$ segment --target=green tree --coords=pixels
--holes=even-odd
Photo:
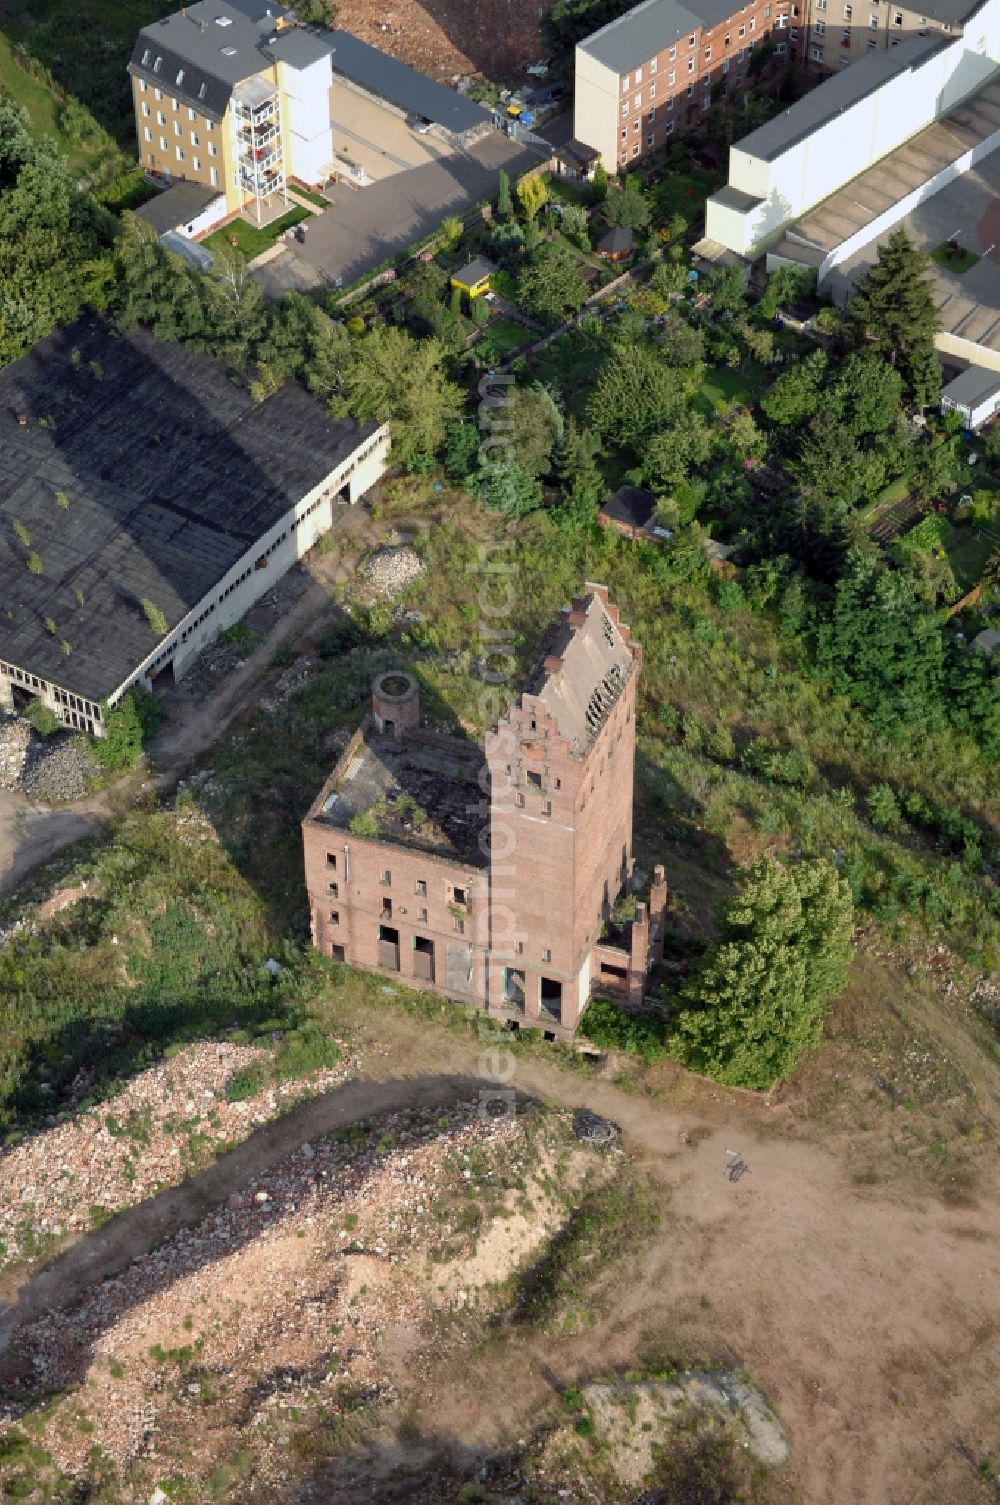
[[[538,173],[531,173],[521,178],[517,185],[516,195],[526,220],[530,222],[534,221],[541,210],[548,201],[549,194],[547,185],[543,177]]]
[[[481,473],[479,493],[482,503],[488,510],[503,513],[513,517],[523,516],[541,507],[543,498],[541,484],[513,458],[491,466]]]
[[[449,423],[459,415],[462,407],[462,391],[444,375],[442,347],[436,338],[417,340],[401,329],[378,328],[356,342],[341,372],[339,393],[330,406],[335,415],[349,415],[360,421],[391,421],[393,458],[408,469],[434,456],[444,443]]]
[[[885,462],[876,450],[861,448],[848,429],[830,423],[818,415],[810,423],[802,439],[799,455],[793,466],[804,492],[834,503],[853,506],[874,498],[886,481]]]
[[[856,438],[884,433],[897,423],[903,410],[903,381],[901,376],[882,356],[870,351],[857,351],[849,354],[824,392],[823,407],[825,421],[837,423]]]
[[[517,300],[528,313],[551,325],[558,324],[565,316],[567,309],[577,312],[587,297],[587,285],[580,271],[576,257],[565,246],[545,244],[536,251],[528,264],[523,267],[517,279]]]
[[[804,1051],[819,1042],[827,1004],[845,989],[852,952],[853,910],[849,885],[824,858],[787,867],[765,857],[749,869],[739,894],[725,906],[720,920],[721,939],[686,986],[669,1043],[671,1053],[688,1066],[727,1084],[765,1090],[791,1072]]]
[[[667,319],[656,337],[656,343],[665,362],[672,367],[695,367],[704,360],[705,352],[704,338],[701,332],[694,328],[678,315]]]
[[[653,216],[649,202],[641,192],[628,189],[609,194],[603,206],[603,213],[609,225],[618,226],[640,230],[648,226]]]
[[[570,205],[565,208],[561,218],[561,229],[566,238],[583,250],[590,251],[591,245],[588,216],[585,209],[577,205]]]
[[[883,559],[853,549],[848,555],[846,572],[836,585],[832,614],[819,626],[816,636],[816,660],[838,689],[861,707],[876,730],[899,735],[915,735],[940,728],[945,717],[942,696],[945,662],[943,635],[934,615],[921,600],[914,582],[898,570],[886,568]]]
[[[669,494],[686,482],[691,470],[707,461],[712,449],[712,434],[705,419],[693,409],[684,409],[678,415],[678,420],[671,426],[651,435],[644,446],[643,477],[645,484],[658,494]]]
[[[933,345],[940,323],[927,276],[930,259],[915,247],[903,229],[894,230],[878,251],[876,263],[859,281],[847,307],[846,324],[848,334],[857,346],[868,346],[900,372],[907,396],[921,407],[935,400],[940,390],[940,366]]]
[[[444,457],[445,471],[449,479],[459,484],[463,484],[478,471],[478,458],[482,437],[477,425],[467,418],[451,422],[448,426]]]
[[[499,215],[506,217],[512,213],[512,203],[510,179],[506,171],[500,170],[498,178],[497,209]]]
[[[676,372],[670,369],[649,345],[616,347],[600,367],[587,408],[587,419],[592,428],[605,439],[624,447],[637,448],[653,434],[670,427],[679,421],[686,408],[684,388]]]
[[[562,412],[547,389],[538,384],[528,387],[517,387],[510,393],[502,415],[519,464],[523,470],[533,477],[546,475],[551,471],[553,453],[561,444],[564,426]]]
[[[815,270],[784,263],[769,274],[766,289],[758,305],[758,311],[763,318],[773,319],[780,307],[815,296],[817,279]]]
[[[814,351],[781,375],[760,399],[760,408],[775,427],[782,429],[793,429],[807,421],[817,411],[829,360],[823,351]]]
[[[600,444],[595,436],[588,428],[579,426],[572,416],[566,423],[557,458],[557,472],[561,487],[561,506],[564,521],[579,523],[592,521],[598,506],[608,490],[595,459]]]
[[[460,216],[450,214],[443,219],[440,228],[442,237],[447,247],[454,248],[461,239],[464,232],[464,223]]]

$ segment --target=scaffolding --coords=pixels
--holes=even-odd
[[[234,92],[234,159],[236,180],[242,194],[248,195],[254,202],[257,224],[262,224],[261,202],[269,202],[276,193],[282,193],[286,208],[288,204],[287,188],[284,170],[284,146],[282,136],[279,92],[276,85],[258,75],[241,83]]]

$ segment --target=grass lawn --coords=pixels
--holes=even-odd
[[[747,360],[738,369],[715,368],[704,382],[697,399],[708,413],[733,403],[753,403],[769,385],[769,374],[764,367],[754,360]]]
[[[972,525],[962,526],[950,526],[942,541],[949,561],[959,584],[965,592],[979,583],[988,558],[999,545],[997,535]]]
[[[250,261],[274,245],[288,228],[312,217],[308,210],[300,205],[265,227],[258,228],[241,219],[234,220],[206,238],[203,243],[212,251],[226,251],[232,249],[231,240],[235,236],[239,252]]]
[[[719,186],[718,176],[704,172],[680,174],[665,170],[660,182],[650,193],[655,205],[654,218],[657,223],[666,222],[674,214],[682,214],[688,225],[702,214],[707,197]]]
[[[487,328],[490,339],[501,356],[508,354],[531,342],[535,337],[533,333],[514,319],[500,318],[491,321]]]
[[[329,201],[319,193],[305,187],[297,184],[289,184],[289,193],[294,195],[298,198],[324,209],[329,207]]]
[[[930,253],[932,260],[946,269],[960,275],[972,268],[981,259],[979,255],[963,248],[952,241],[946,241]]]
[[[62,132],[59,122],[59,103],[45,84],[32,78],[20,68],[14,57],[7,37],[0,33],[0,92],[8,93],[14,102],[25,108],[31,118],[35,135],[53,137],[59,148],[68,158],[71,169],[75,174],[83,175],[92,169],[101,151],[86,148],[72,142]]]

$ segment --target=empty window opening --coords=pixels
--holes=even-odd
[[[343,944],[337,943],[332,943],[330,950],[331,956],[333,960],[343,963],[346,958],[345,948]]]
[[[337,858],[336,854],[328,852],[327,855],[327,866],[335,870],[337,867]]]
[[[378,961],[380,966],[387,969],[396,971],[400,970],[399,949],[399,933],[396,928],[380,923],[378,927]]]
[[[525,971],[509,967],[504,969],[503,980],[503,998],[506,1005],[523,1011],[525,1004]]]
[[[418,935],[413,938],[413,976],[432,983],[435,979],[434,964],[434,943],[430,938]]]
[[[526,775],[528,784],[533,788],[542,789],[542,775],[539,771],[529,770]]]
[[[330,923],[339,925],[340,921],[339,911],[334,910],[330,912]]]
[[[604,962],[600,963],[600,976],[622,982],[627,981],[628,973],[626,968]]]
[[[540,1008],[543,1015],[557,1022],[561,1022],[562,1005],[562,985],[561,981],[542,976],[540,983]]]

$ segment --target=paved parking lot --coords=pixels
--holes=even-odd
[[[305,243],[291,245],[284,255],[253,274],[272,297],[294,288],[305,290],[321,285],[336,286],[338,276],[346,286],[385,260],[398,254],[433,231],[447,214],[465,214],[476,202],[496,194],[499,170],[504,169],[513,177],[540,162],[545,153],[511,141],[499,132],[492,132],[469,151],[461,151],[385,178],[357,191],[343,183],[334,190],[332,208],[308,222]]]

